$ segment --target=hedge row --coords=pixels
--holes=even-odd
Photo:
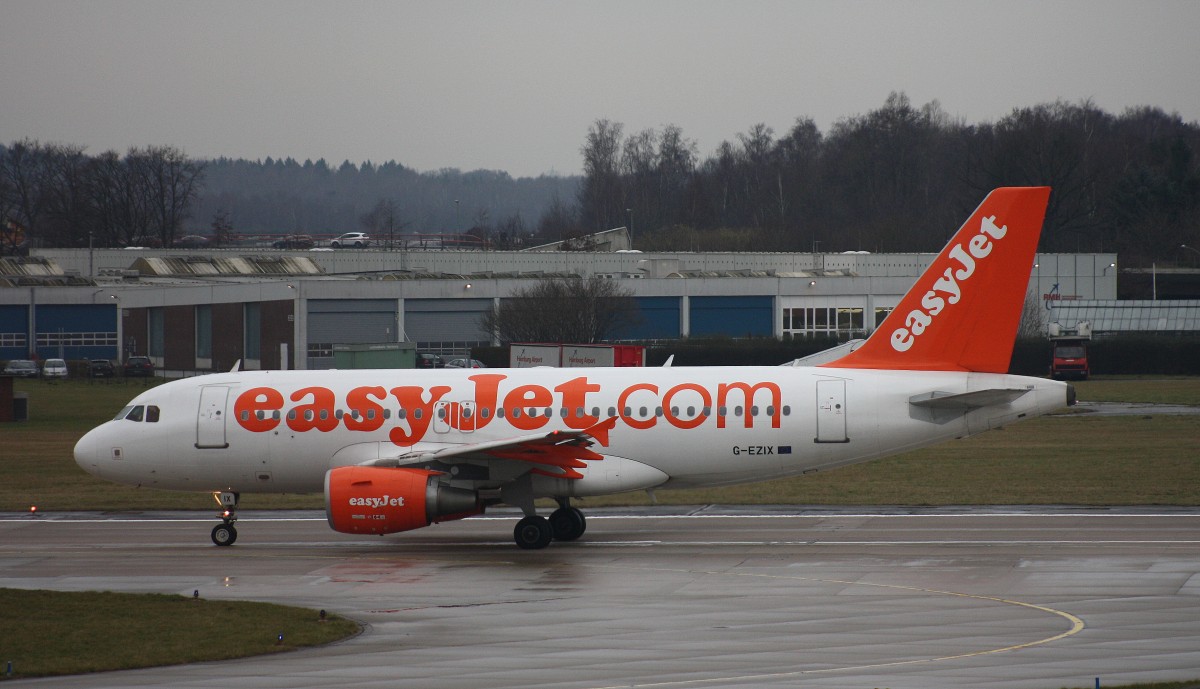
[[[788,340],[762,339],[692,339],[669,343],[657,343],[647,346],[647,366],[659,366],[671,355],[675,356],[674,365],[686,366],[747,365],[776,365],[825,350],[842,342],[834,338],[813,338]],[[1200,375],[1200,337],[1140,336],[1108,336],[1095,339],[1089,344],[1089,358],[1092,373],[1100,374]],[[1014,348],[1010,373],[1037,376],[1047,375],[1051,356],[1051,344],[1046,338],[1020,339]],[[509,354],[506,346],[473,349],[474,357],[493,367],[507,367]]]

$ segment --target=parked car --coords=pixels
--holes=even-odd
[[[311,236],[302,234],[295,234],[291,235],[287,235],[276,241],[271,245],[277,249],[309,249],[313,248],[315,243]]]
[[[203,249],[209,247],[209,238],[198,235],[188,235],[176,239],[173,243],[174,248],[197,249]]]
[[[443,368],[445,364],[439,355],[428,353],[417,353],[416,368],[423,369]]]
[[[351,232],[343,234],[338,237],[331,240],[330,245],[331,248],[342,248],[347,247],[364,248],[370,245],[370,238],[366,233],[360,232]]]
[[[42,368],[42,378],[68,378],[68,369],[67,364],[64,359],[58,358],[50,358],[45,361]]]
[[[113,377],[115,374],[115,369],[112,362],[106,359],[92,359],[89,363],[89,373],[91,377]]]
[[[131,356],[126,361],[124,367],[124,375],[127,377],[150,377],[154,375],[154,365],[148,356]]]
[[[20,377],[36,378],[39,373],[38,367],[34,361],[30,360],[10,360],[3,371],[7,375],[12,375]]]
[[[478,360],[467,358],[457,358],[446,362],[445,367],[448,368],[468,368],[472,369],[481,368],[486,368],[485,364]]]

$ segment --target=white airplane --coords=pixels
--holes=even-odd
[[[112,420],[87,433],[74,448],[76,462],[89,473],[119,483],[174,490],[211,492],[225,509],[211,536],[217,546],[233,544],[239,494],[324,492],[328,522],[338,532],[387,535],[482,513],[488,506],[503,503],[521,508],[525,514],[514,530],[515,543],[528,550],[579,538],[587,528],[584,516],[569,500],[626,491],[725,485],[791,476],[870,460],[974,434],[1074,404],[1074,389],[1062,382],[1006,374],[1050,188],[998,188],[986,198],[872,336],[851,353],[821,366],[279,371],[229,372],[169,382],[140,394]],[[552,498],[560,505],[547,518],[536,514],[537,498]]]

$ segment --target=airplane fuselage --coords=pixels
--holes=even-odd
[[[77,458],[87,471],[112,481],[176,490],[252,492],[318,492],[329,469],[427,452],[449,446],[498,440],[522,434],[583,429],[615,416],[607,446],[592,448],[606,457],[579,470],[585,477],[576,481],[539,477],[540,495],[580,496],[654,487],[684,488],[757,481],[837,467],[969,435],[1067,405],[1067,385],[1044,379],[985,373],[887,371],[781,367],[676,368],[624,369],[521,369],[251,372],[216,374],[167,383],[139,395],[126,409],[156,407],[156,421],[117,418],[95,429],[79,442]],[[969,409],[926,409],[910,404],[912,398],[935,393],[948,395],[998,388],[1028,390],[1008,404]],[[456,466],[449,480],[482,488],[511,479],[491,467]],[[626,476],[607,476],[618,469]]]

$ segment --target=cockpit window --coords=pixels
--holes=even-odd
[[[146,422],[155,423],[159,421],[160,413],[159,407],[151,405],[146,407]]]
[[[126,417],[126,420],[141,422],[144,417],[145,407],[142,405],[138,405],[133,407]]]
[[[119,411],[113,418],[114,421],[119,420],[125,419],[133,407],[131,406],[126,406]]]

